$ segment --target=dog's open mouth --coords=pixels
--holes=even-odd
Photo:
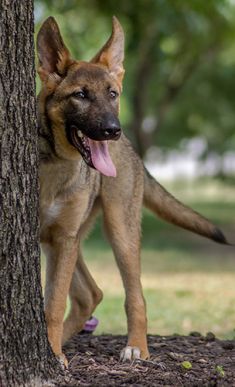
[[[96,141],[91,139],[83,134],[82,131],[73,125],[71,128],[71,137],[73,144],[79,151],[86,163],[91,167],[97,170],[106,176],[116,177],[116,168],[110,156],[108,148],[108,141]]]

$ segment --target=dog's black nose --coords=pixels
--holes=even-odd
[[[120,137],[121,131],[119,119],[112,115],[108,115],[104,121],[103,126],[103,132],[104,136],[107,140],[112,139],[117,139]]]
[[[104,132],[105,137],[107,137],[107,139],[110,139],[119,137],[121,133],[121,128],[115,127],[116,128],[112,127],[114,128],[106,128]]]

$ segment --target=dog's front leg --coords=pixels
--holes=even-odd
[[[46,283],[45,294],[45,314],[46,318],[49,342],[50,342],[53,352],[66,364],[66,360],[62,352],[61,344],[63,329],[63,321],[66,305],[66,301],[77,257],[78,240],[74,237],[66,237],[61,230],[57,230],[52,234],[51,243],[42,244],[43,249],[47,257]]]
[[[134,266],[136,262],[136,256],[134,255],[140,253],[137,251],[130,252],[127,251],[123,254],[116,254],[125,289],[126,296],[125,303],[125,308],[127,316],[128,334],[128,339],[127,346],[122,351],[120,357],[123,361],[139,358],[145,359],[149,357],[149,353],[147,345],[147,324],[145,300],[144,300],[140,278],[140,272],[139,267]]]
[[[105,217],[105,226],[108,237],[112,245],[122,278],[126,293],[125,306],[127,316],[128,334],[128,339],[127,346],[121,351],[121,360],[132,360],[138,358],[145,359],[149,357],[146,334],[147,334],[147,323],[145,301],[143,295],[140,277],[141,268],[140,267],[140,231],[138,215],[134,218],[128,217],[129,213],[127,209],[123,209],[123,205],[116,202],[115,205],[106,206],[104,209]]]

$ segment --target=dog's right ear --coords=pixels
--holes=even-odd
[[[39,62],[38,73],[40,77],[43,82],[47,82],[49,80],[53,80],[57,82],[61,79],[66,72],[68,67],[73,61],[71,58],[69,51],[65,45],[61,36],[59,28],[54,18],[50,16],[42,25],[37,36],[37,50]]]

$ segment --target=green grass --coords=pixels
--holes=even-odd
[[[142,265],[142,281],[147,304],[149,333],[165,335],[174,333],[187,334],[191,331],[199,331],[203,333],[211,330],[220,337],[233,338],[235,325],[235,248],[222,246],[156,219],[153,215],[145,210],[143,220]],[[90,237],[84,244],[84,254],[88,266],[92,274],[104,293],[104,300],[94,313],[100,321],[97,333],[126,333],[126,319],[123,307],[124,299],[124,292],[120,277],[112,252],[101,231],[101,221],[99,221]],[[227,187],[220,183],[204,182],[195,186],[176,186],[170,187],[170,191],[180,199],[218,224],[234,244],[235,234],[234,216],[235,212],[234,195],[234,187]]]

